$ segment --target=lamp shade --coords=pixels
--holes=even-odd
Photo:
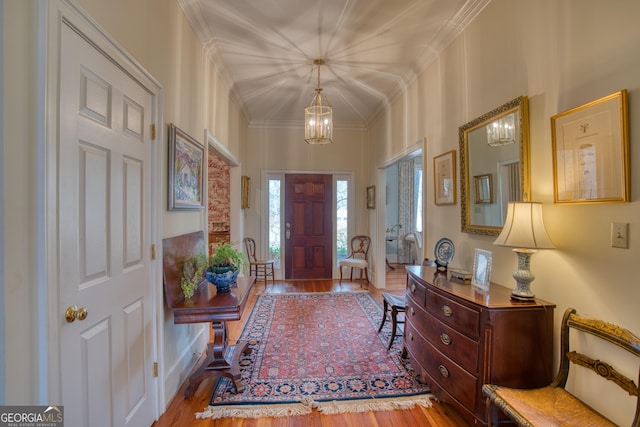
[[[523,248],[534,249],[554,248],[555,247],[548,235],[543,221],[542,210],[542,204],[535,202],[509,202],[507,210],[507,217],[501,233],[494,242],[495,245]]]

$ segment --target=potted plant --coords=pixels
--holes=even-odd
[[[204,271],[207,266],[207,256],[203,253],[199,253],[199,254],[186,258],[183,263],[182,275],[180,285],[184,296],[188,300],[192,297],[196,289],[202,280]]]
[[[216,247],[215,244],[211,244],[212,251],[208,259],[208,264],[205,273],[207,280],[212,283],[217,287],[218,292],[228,292],[232,284],[236,282],[239,271],[245,268],[248,263],[244,254],[236,249],[229,243],[222,243]]]

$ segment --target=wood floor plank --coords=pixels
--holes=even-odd
[[[428,427],[450,427],[467,426],[466,422],[449,406],[435,401],[432,408],[415,407],[411,409],[403,410],[325,415],[314,410],[311,414],[303,416],[279,417],[265,417],[256,419],[227,418],[215,420],[210,419],[196,420],[194,414],[203,410],[208,404],[213,386],[213,379],[203,380],[192,398],[188,399],[183,398],[186,382],[177,393],[164,414],[154,423],[152,427],[180,427],[184,426],[205,427],[385,427],[423,426]],[[359,280],[349,281],[344,279],[341,284],[336,280],[309,280],[307,281],[278,281],[265,287],[264,283],[258,283],[253,289],[242,317],[240,321],[228,322],[229,342],[233,345],[239,337],[259,294],[266,292],[276,294],[296,292],[335,292],[364,290]],[[397,266],[396,270],[387,270],[386,279],[386,289],[382,290],[369,286],[368,290],[375,299],[382,303],[382,291],[403,295],[406,287],[406,274],[403,266]]]

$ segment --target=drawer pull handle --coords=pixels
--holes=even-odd
[[[409,341],[413,341],[414,339],[413,335],[411,334],[413,333],[409,333],[408,335]]]
[[[441,365],[439,365],[438,368],[440,372],[443,377],[448,378],[449,376],[449,372],[445,366]]]
[[[453,310],[448,305],[444,305],[442,308],[442,310],[445,316],[447,317],[451,317],[453,313]]]
[[[448,345],[452,344],[451,343],[451,338],[446,333],[442,333],[440,336],[440,338],[443,344]]]
[[[412,284],[411,287],[411,292],[414,293],[416,292],[416,288],[415,284]]]
[[[410,314],[413,316],[415,316],[415,311],[413,307],[410,307]]]

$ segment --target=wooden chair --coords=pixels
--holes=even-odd
[[[561,330],[561,356],[559,372],[551,384],[547,387],[526,390],[516,389],[490,384],[484,384],[482,390],[486,397],[487,413],[489,427],[497,423],[498,408],[519,426],[541,426],[545,425],[564,426],[615,426],[615,424],[565,390],[570,368],[574,364],[589,369],[598,375],[616,384],[631,396],[636,396],[636,409],[632,427],[640,427],[640,389],[633,380],[622,374],[608,363],[575,351],[570,351],[570,329],[573,329],[577,340],[587,334],[623,348],[636,356],[640,357],[640,339],[628,330],[604,321],[577,315],[575,310],[570,308],[564,314]]]
[[[274,260],[259,260],[256,256],[256,244],[254,239],[248,237],[243,239],[245,249],[249,263],[250,271],[250,275],[253,275],[256,279],[256,281],[263,280],[266,288],[268,279],[270,276],[273,284],[275,284],[274,265]]]
[[[352,237],[350,244],[351,252],[348,257],[339,262],[340,276],[340,283],[342,283],[343,274],[342,267],[351,267],[350,280],[353,280],[353,269],[356,268],[360,269],[360,277],[362,280],[362,271],[364,271],[367,287],[369,283],[368,274],[368,252],[370,247],[371,241],[370,237],[365,235],[360,235]]]
[[[399,313],[405,313],[406,309],[406,300],[405,296],[399,296],[384,292],[382,293],[383,301],[383,315],[381,323],[378,330],[380,334],[387,319],[387,314],[389,311],[392,324],[392,330],[388,345],[387,350],[391,349],[394,340],[396,336],[402,336],[402,333],[399,334],[397,328],[398,324],[405,324],[404,320],[398,320]]]
[[[421,264],[418,256],[420,251],[422,247],[422,241],[420,235],[414,232],[408,232],[404,237],[405,242],[409,245],[411,257],[410,264],[416,265],[416,263]]]

